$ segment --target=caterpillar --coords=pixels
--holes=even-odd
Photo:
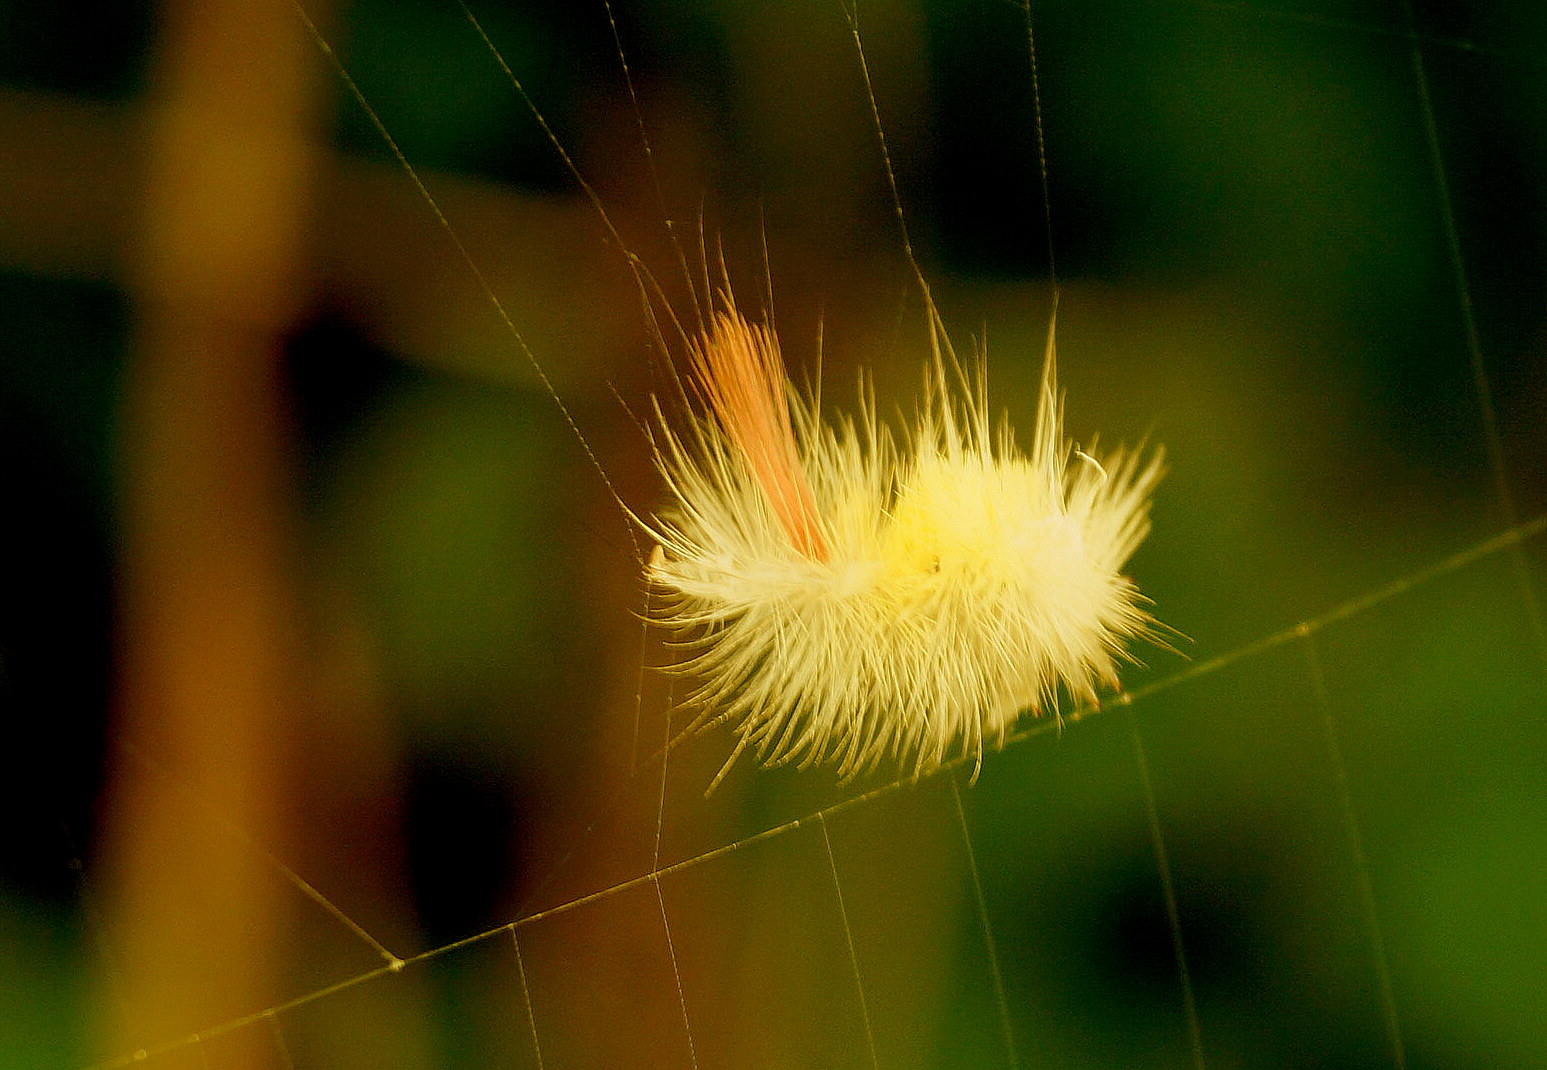
[[[1066,439],[1050,325],[1034,428],[1024,449],[1006,420],[991,421],[981,363],[964,367],[952,354],[930,306],[936,347],[912,421],[896,431],[878,418],[874,399],[863,395],[855,413],[830,421],[788,381],[773,328],[745,317],[725,290],[719,306],[690,347],[691,380],[705,404],[679,431],[661,413],[657,460],[670,500],[645,527],[657,543],[647,579],[659,595],[655,623],[677,636],[689,653],[676,668],[697,680],[690,698],[703,720],[732,723],[739,742],[719,776],[748,748],[764,763],[834,764],[845,779],[890,761],[921,776],[959,755],[976,755],[1003,738],[1022,713],[1054,709],[1060,688],[1077,701],[1096,703],[1098,686],[1118,687],[1117,667],[1130,641],[1155,634],[1145,601],[1121,569],[1149,531],[1149,496],[1162,474],[1162,452],[1118,449],[1099,459]]]

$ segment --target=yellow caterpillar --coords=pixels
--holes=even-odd
[[[1149,531],[1149,495],[1162,473],[1160,452],[1117,451],[1099,461],[1064,438],[1051,330],[1030,449],[1022,450],[1007,422],[992,425],[981,375],[938,349],[911,427],[895,433],[863,399],[856,415],[831,423],[786,378],[775,333],[744,318],[726,293],[721,306],[690,347],[692,382],[706,404],[679,433],[662,419],[657,458],[671,500],[647,526],[658,544],[647,574],[659,597],[654,620],[681,637],[691,652],[678,668],[695,676],[700,721],[731,721],[740,739],[726,768],[748,747],[766,764],[835,762],[845,778],[892,759],[921,776],[961,753],[981,757],[987,741],[1001,740],[1022,712],[1051,709],[1061,687],[1077,700],[1095,702],[1097,685],[1118,686],[1116,667],[1130,640],[1150,634],[1152,619],[1122,567]]]

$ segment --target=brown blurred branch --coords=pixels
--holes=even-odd
[[[421,363],[490,381],[529,381],[532,373],[397,165],[337,156],[322,148],[314,163],[315,189],[302,263],[310,288],[355,318],[362,331],[388,350]],[[142,103],[113,104],[0,87],[0,207],[0,264],[51,275],[121,279],[135,271],[134,234],[139,223],[150,120]],[[639,331],[638,306],[620,254],[603,242],[593,211],[577,198],[529,195],[477,179],[430,174],[425,179],[474,251],[514,320],[556,381],[572,390],[598,388],[605,369],[616,369],[618,352],[634,350]]]
[[[120,763],[108,795],[106,866],[110,946],[122,956],[103,1007],[108,1045],[120,1052],[181,1035],[274,1003],[283,900],[262,864],[221,826],[229,820],[277,849],[286,844],[284,747],[293,714],[294,572],[289,543],[290,505],[278,387],[281,347],[302,295],[299,266],[313,171],[314,65],[289,5],[279,0],[180,0],[166,6],[145,159],[145,195],[129,271],[138,318],[120,442],[124,516],[121,733],[158,757],[183,785]],[[225,1056],[228,1066],[277,1065],[272,1043],[255,1042]]]

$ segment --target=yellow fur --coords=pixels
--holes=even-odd
[[[700,721],[727,721],[765,764],[833,762],[845,778],[889,760],[922,775],[960,754],[977,754],[1003,737],[1024,710],[1038,714],[1054,707],[1060,688],[1078,700],[1095,701],[1097,685],[1117,687],[1117,664],[1130,640],[1149,634],[1152,621],[1134,584],[1119,571],[1148,532],[1149,495],[1161,474],[1160,458],[1120,450],[1099,458],[1075,452],[1064,436],[1050,340],[1031,448],[1020,449],[1008,427],[991,428],[977,372],[934,367],[913,427],[899,434],[879,422],[869,404],[854,419],[828,423],[779,376],[784,395],[756,407],[764,425],[769,404],[789,407],[795,470],[771,480],[743,451],[735,413],[690,414],[683,432],[663,426],[657,460],[673,499],[648,526],[661,547],[648,570],[659,597],[655,621],[681,637],[691,652],[679,668],[696,676]],[[808,482],[821,553],[796,545],[784,483]],[[712,348],[716,331],[747,329],[734,309],[699,344]],[[771,334],[768,359],[778,359]]]

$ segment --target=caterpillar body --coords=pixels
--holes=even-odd
[[[830,421],[787,378],[774,331],[747,319],[724,293],[720,307],[690,346],[691,383],[705,404],[677,431],[661,417],[656,457],[670,500],[646,526],[659,545],[647,568],[656,603],[651,617],[688,649],[678,668],[697,680],[690,699],[701,723],[730,722],[739,740],[726,768],[749,749],[765,764],[834,764],[845,779],[890,761],[918,775],[1000,743],[1022,714],[1055,710],[1060,689],[1076,701],[1095,703],[1098,687],[1118,687],[1117,667],[1132,640],[1155,635],[1146,602],[1121,569],[1149,531],[1149,496],[1162,474],[1161,451],[1117,450],[1100,457],[1078,449],[1065,437],[1051,326],[1034,427],[1024,449],[1005,419],[991,420],[981,364],[961,365],[951,353],[931,307],[936,349],[911,426],[898,431],[881,421],[864,390],[856,414]]]

